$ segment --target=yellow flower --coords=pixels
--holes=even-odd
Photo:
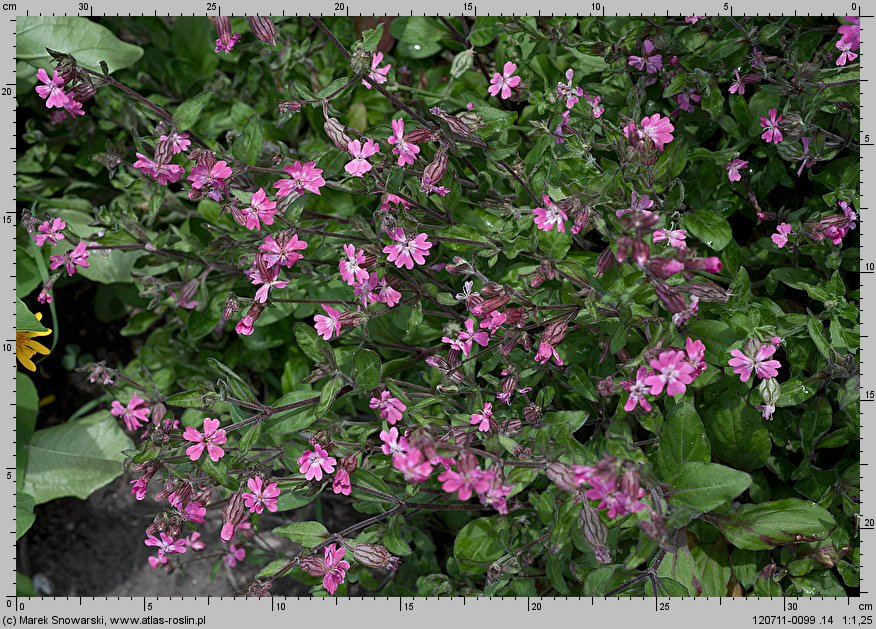
[[[48,329],[43,332],[32,332],[28,331],[16,332],[16,355],[18,359],[25,368],[31,371],[35,371],[36,367],[31,358],[37,353],[45,355],[49,354],[50,350],[40,343],[33,340],[34,337],[45,336],[51,334],[52,330]],[[35,316],[38,321],[42,321],[42,313],[36,313]]]

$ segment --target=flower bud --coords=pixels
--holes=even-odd
[[[614,387],[613,378],[610,376],[598,381],[596,387],[597,392],[600,396],[605,397],[612,397],[614,394]]]
[[[345,126],[336,119],[334,118],[328,118],[324,124],[324,130],[336,148],[337,148],[343,151],[348,151],[348,143],[351,142],[351,138],[345,133]]]
[[[523,425],[520,419],[516,418],[511,418],[502,424],[500,428],[502,432],[508,434],[512,434],[517,432],[521,429]]]
[[[672,314],[684,312],[687,306],[686,302],[683,296],[677,293],[675,289],[663,282],[655,281],[655,291],[658,298],[666,310]]]
[[[377,544],[357,544],[353,549],[353,556],[355,560],[364,565],[371,568],[376,568],[394,571],[398,568],[400,562],[399,558],[392,556],[385,547]]]
[[[566,321],[560,320],[552,323],[545,327],[542,337],[542,341],[545,342],[554,347],[558,346],[564,339],[568,330],[568,325]]]
[[[631,250],[631,254],[634,262],[640,267],[644,266],[645,262],[648,261],[650,253],[649,245],[640,239],[638,239],[633,241]]]
[[[534,403],[529,403],[524,407],[523,414],[525,420],[530,423],[534,423],[538,421],[542,414],[542,408]]]
[[[86,81],[87,82],[81,82],[71,89],[68,93],[75,101],[82,103],[94,96],[97,90],[95,86],[91,83]]]
[[[404,141],[411,143],[418,144],[426,142],[431,142],[436,140],[435,134],[430,130],[426,128],[419,128],[410,131],[404,134]]]
[[[371,53],[361,48],[359,48],[354,50],[350,60],[350,64],[352,69],[355,74],[365,74],[370,70],[371,64]]]
[[[593,551],[599,563],[611,563],[610,551],[606,545],[608,533],[607,527],[601,518],[597,509],[591,506],[587,500],[582,500],[582,510],[579,516],[579,526],[585,541]]]
[[[683,262],[686,270],[703,270],[710,273],[719,273],[722,269],[722,262],[718,257],[712,256],[713,257],[688,259]]]
[[[326,574],[325,560],[314,555],[308,555],[310,556],[300,558],[298,562],[303,571],[312,576],[322,576]]]
[[[232,36],[232,32],[230,20],[229,16],[214,16],[212,18],[216,27],[218,39],[227,47],[231,40]]]
[[[297,101],[283,101],[278,104],[277,109],[279,114],[289,114],[296,113],[300,111],[302,107],[301,103]]]
[[[485,300],[478,306],[478,316],[486,316],[504,306],[510,301],[510,295],[503,292],[503,293]]]
[[[560,490],[571,492],[578,490],[575,481],[575,476],[570,466],[557,462],[551,462],[546,469],[546,474],[549,480],[553,482]]]
[[[249,586],[244,595],[247,597],[255,597],[259,598],[271,596],[270,592],[272,585],[272,581],[268,580],[257,580]]]
[[[237,527],[243,520],[247,511],[245,507],[243,496],[240,490],[230,497],[223,510],[223,524],[220,535],[223,542],[229,542],[234,536]]]
[[[531,448],[519,445],[515,447],[513,454],[516,458],[523,460],[527,460],[531,458],[533,453]]]
[[[658,257],[650,260],[648,264],[648,268],[652,274],[659,278],[664,279],[668,278],[684,270],[685,268],[685,263],[674,259],[662,257]]]
[[[448,160],[446,150],[440,149],[436,154],[434,159],[430,164],[425,167],[422,178],[422,182],[424,186],[433,186],[439,183],[443,178],[447,170]]]
[[[358,463],[357,458],[355,454],[351,454],[344,457],[340,459],[339,464],[339,468],[343,469],[349,473],[353,473],[357,468]]]
[[[615,255],[610,248],[606,248],[597,258],[597,269],[596,276],[602,276],[609,270],[615,266],[616,260]]]
[[[174,154],[173,149],[173,137],[164,134],[163,139],[159,139],[155,146],[154,155],[154,162],[158,165],[163,165],[169,163]]]
[[[255,36],[261,41],[271,46],[275,46],[276,33],[276,29],[271,18],[264,16],[252,16],[247,18],[250,28]]]

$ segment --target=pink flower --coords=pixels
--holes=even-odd
[[[224,451],[219,445],[226,443],[227,439],[225,430],[219,429],[220,419],[205,418],[203,424],[203,433],[192,427],[186,427],[182,438],[195,444],[186,449],[186,453],[189,457],[191,461],[197,461],[206,448],[209,457],[213,462],[217,462],[225,455]]]
[[[658,54],[654,55],[656,48],[650,40],[646,39],[643,43],[643,49],[644,55],[640,56],[632,55],[628,57],[628,65],[632,66],[641,71],[644,70],[649,74],[654,74],[663,68],[663,62],[662,55]]]
[[[200,540],[201,535],[199,531],[195,531],[185,538],[185,541],[188,549],[195,551],[203,550],[206,546],[204,542]]]
[[[183,518],[187,521],[198,523],[205,523],[206,508],[198,501],[191,501],[185,505],[185,507],[181,510]]]
[[[353,140],[348,143],[348,149],[353,159],[345,165],[345,171],[351,175],[357,177],[361,177],[372,169],[372,165],[368,162],[368,158],[379,152],[379,145],[370,139],[366,139],[364,145],[358,140]]]
[[[402,228],[397,228],[387,234],[396,243],[385,246],[382,251],[388,255],[387,260],[394,263],[397,268],[413,269],[415,264],[420,265],[425,264],[425,257],[429,255],[429,250],[433,244],[427,241],[428,235],[422,232],[413,239],[409,239]]]
[[[317,332],[325,340],[330,340],[333,335],[339,335],[341,329],[340,318],[341,313],[333,308],[325,304],[321,304],[321,306],[328,316],[320,315],[315,315],[315,328]]]
[[[378,300],[386,305],[390,308],[394,307],[400,301],[401,293],[388,284],[386,277],[380,279],[378,286]]]
[[[747,382],[753,373],[758,377],[765,380],[776,377],[781,364],[778,360],[767,360],[776,352],[776,347],[771,344],[760,344],[757,348],[753,357],[737,349],[731,351],[732,358],[728,363],[740,377],[741,382]]]
[[[379,397],[371,397],[369,404],[370,409],[379,410],[380,417],[385,420],[392,426],[403,417],[403,413],[407,408],[405,404],[395,397],[393,397],[389,391],[385,390],[381,392]]]
[[[408,450],[408,443],[404,436],[399,437],[399,432],[396,427],[392,427],[389,431],[383,430],[379,433],[379,437],[383,444],[380,448],[385,455],[393,455],[399,453],[406,453]]]
[[[852,51],[853,43],[842,38],[835,43],[837,49],[841,51],[841,53],[836,62],[836,66],[844,66],[848,63],[855,60],[857,58],[858,54]]]
[[[685,22],[692,25],[696,24],[699,20],[704,19],[707,17],[705,16],[686,16],[685,18]]]
[[[559,367],[564,364],[555,347],[543,339],[540,342],[537,352],[534,358],[536,362],[543,364],[547,362],[552,358]]]
[[[160,142],[171,142],[172,154],[176,154],[186,151],[192,142],[188,139],[190,135],[186,132],[182,133],[173,132],[168,135],[162,135],[158,138]]]
[[[67,251],[63,254],[50,256],[50,269],[53,270],[64,266],[68,276],[73,276],[77,271],[76,267],[89,268],[88,258],[90,254],[87,249],[87,243],[81,241],[72,249]]]
[[[323,578],[323,585],[330,595],[334,595],[339,585],[343,583],[347,571],[350,567],[349,561],[343,560],[346,550],[342,547],[338,548],[334,543],[324,548],[324,564],[326,572]]]
[[[350,495],[352,490],[349,473],[345,469],[341,468],[335,474],[332,487],[333,493],[348,496]]]
[[[281,492],[277,484],[273,482],[268,484],[259,476],[249,478],[247,485],[250,491],[242,494],[245,506],[253,513],[262,514],[265,507],[270,512],[276,512],[278,508],[277,504],[279,496]]]
[[[568,83],[559,82],[556,89],[558,97],[559,96],[566,99],[565,107],[570,110],[579,100],[584,93],[580,87],[575,88],[571,86],[574,74],[574,70],[570,67],[565,74]]]
[[[653,243],[658,243],[666,241],[668,245],[680,250],[686,249],[686,230],[675,230],[657,229],[652,236]]]
[[[258,268],[252,270],[250,277],[252,284],[259,287],[254,296],[255,301],[262,304],[266,303],[272,289],[283,289],[288,285],[288,281],[279,279],[280,266],[275,266],[266,269],[268,276],[263,276]]]
[[[665,144],[672,142],[674,138],[672,134],[674,127],[668,118],[663,117],[658,113],[642,119],[641,123],[642,129],[642,135],[646,138],[651,140],[654,145],[659,151],[663,150]]]
[[[409,203],[403,198],[391,193],[387,193],[383,198],[380,207],[380,211],[387,212],[393,210],[397,210],[402,208],[407,209],[410,207]]]
[[[62,107],[74,120],[78,116],[84,116],[85,114],[81,103],[76,101],[72,98],[70,98],[67,103]],[[52,112],[55,113],[61,113],[59,112]]]
[[[778,248],[783,248],[787,243],[789,239],[788,237],[792,234],[792,226],[786,223],[782,223],[777,226],[777,233],[771,236],[771,240],[775,243]]]
[[[141,501],[144,499],[147,493],[149,481],[146,477],[142,477],[129,482],[132,486],[130,491],[137,501]]]
[[[491,420],[493,420],[492,403],[484,403],[482,413],[472,413],[470,423],[477,426],[480,432],[489,432]]]
[[[424,459],[422,452],[414,448],[406,452],[400,452],[393,454],[392,459],[393,466],[400,471],[408,482],[413,482],[422,483],[429,479],[433,470],[433,463]]]
[[[507,316],[503,313],[498,311],[491,311],[484,320],[481,321],[479,327],[488,331],[490,335],[494,335],[507,320]]]
[[[692,340],[689,336],[686,340],[686,344],[685,348],[687,361],[690,365],[692,370],[691,375],[694,379],[703,373],[707,368],[707,364],[705,361],[705,346],[703,342],[699,340]]]
[[[554,132],[555,142],[558,144],[564,143],[564,137],[566,130],[570,128],[569,119],[571,113],[570,109],[563,112],[560,121]]]
[[[206,187],[208,191],[207,196],[217,202],[221,201],[223,197],[222,191],[226,186],[226,181],[232,174],[232,170],[223,159],[216,162],[208,169],[206,165],[198,164],[192,170],[187,179],[192,182],[192,189],[199,190]]]
[[[267,236],[264,242],[259,248],[263,259],[269,268],[277,265],[290,268],[299,260],[304,257],[296,251],[307,249],[307,242],[298,239],[297,234],[292,234],[290,238],[287,232],[281,232],[276,239],[272,236]]]
[[[321,481],[323,477],[323,472],[330,474],[334,472],[337,461],[334,457],[329,457],[327,451],[317,444],[314,444],[314,451],[307,450],[299,457],[297,462],[300,466],[300,473],[305,475],[306,480],[312,480]]]
[[[621,217],[631,212],[640,213],[647,217],[653,214],[649,209],[653,206],[654,202],[647,194],[640,197],[634,190],[631,194],[631,203],[630,207],[616,211],[616,216]]]
[[[768,113],[770,118],[760,116],[760,126],[766,130],[760,137],[768,143],[773,143],[777,144],[783,141],[783,136],[780,130],[779,125],[783,119],[782,115],[776,116],[777,112],[776,109],[770,109]]]
[[[387,80],[387,76],[391,68],[391,64],[388,64],[380,69],[379,65],[383,60],[384,55],[380,52],[376,52],[372,54],[371,72],[370,70],[367,80],[363,77],[362,83],[366,88],[370,90],[373,84],[384,84]]]
[[[235,33],[228,36],[230,37],[216,39],[214,52],[218,53],[221,52],[230,53],[231,51],[241,38],[241,34]]]
[[[839,26],[837,30],[842,40],[849,42],[853,50],[858,50],[860,46],[860,16],[846,16],[841,18],[850,23]]]
[[[732,182],[737,182],[741,180],[741,175],[739,170],[748,167],[748,161],[743,160],[736,158],[729,162],[726,166],[728,173],[728,179]]]
[[[225,553],[224,560],[225,564],[232,568],[236,567],[237,563],[245,558],[246,554],[245,549],[232,543],[229,547],[228,551]]]
[[[278,188],[277,196],[282,198],[293,193],[300,194],[305,191],[319,195],[321,187],[325,186],[325,181],[322,175],[322,169],[316,167],[316,162],[313,161],[302,164],[297,161],[292,165],[287,165],[282,168],[292,179],[282,179],[274,183],[273,187]]]
[[[350,244],[346,244],[342,246],[347,258],[343,259],[339,262],[339,270],[342,278],[351,286],[369,279],[369,272],[360,266],[365,262],[365,256],[362,250],[357,251],[354,245]]]
[[[442,342],[449,343],[452,349],[460,351],[467,357],[471,352],[473,342],[477,343],[482,347],[487,345],[489,341],[489,334],[485,331],[475,331],[476,320],[468,318],[465,323],[465,330],[459,332],[456,339],[452,339],[446,336],[442,337]]]
[[[43,83],[35,88],[38,94],[46,103],[46,108],[61,108],[69,103],[70,98],[63,90],[64,81],[58,74],[57,70],[53,70],[52,76],[50,79],[45,69],[40,68],[36,74],[37,79]]]
[[[452,493],[456,492],[459,500],[466,501],[470,499],[473,493],[481,485],[480,468],[459,462],[457,462],[457,471],[448,469],[439,474],[438,479],[442,484],[442,490],[448,493]]]
[[[133,167],[135,167],[161,185],[165,185],[178,182],[186,170],[182,166],[170,163],[159,165],[146,156],[140,153],[135,153],[138,159],[133,163]]]
[[[33,239],[38,247],[42,247],[47,242],[53,245],[57,244],[60,240],[64,240],[65,236],[62,232],[66,227],[66,223],[62,219],[55,217],[51,222],[47,220],[40,224],[37,230],[37,233],[33,234]]]
[[[522,78],[513,75],[517,68],[517,65],[511,62],[505,62],[502,75],[496,72],[491,79],[488,91],[491,96],[497,96],[501,93],[501,99],[507,99],[511,97],[512,89],[520,84]]]
[[[173,554],[181,554],[186,552],[186,543],[184,539],[177,540],[161,531],[159,539],[152,535],[148,535],[145,541],[145,545],[158,548],[158,556],[163,557]]]
[[[684,359],[684,355],[681,351],[669,350],[659,354],[658,358],[650,360],[650,366],[656,373],[650,375],[645,379],[645,383],[652,388],[648,392],[652,395],[660,395],[666,387],[666,394],[673,397],[680,394],[684,394],[686,390],[686,385],[693,381],[692,368]]]
[[[392,153],[398,155],[398,165],[401,166],[414,163],[417,155],[420,151],[420,147],[416,144],[404,141],[404,119],[391,120],[393,135],[386,140],[389,144],[394,146]]]
[[[591,108],[592,112],[593,118],[597,119],[603,114],[605,109],[601,102],[601,97],[597,95],[591,97],[586,91],[584,94],[586,101]],[[566,123],[568,123],[568,118],[566,118]]]
[[[241,210],[245,218],[244,226],[250,230],[260,230],[260,221],[267,225],[273,225],[277,203],[268,199],[264,189],[260,187],[257,192],[253,194],[249,207],[244,208]]]
[[[254,330],[254,317],[248,314],[241,319],[236,325],[235,329],[238,334],[247,336],[252,334]]]
[[[555,204],[548,195],[543,195],[543,202],[546,207],[536,207],[533,211],[535,225],[540,229],[544,231],[551,231],[555,225],[558,232],[565,233],[564,221],[569,220],[566,212]]]
[[[625,381],[621,383],[625,390],[629,392],[629,396],[624,406],[624,410],[628,412],[633,411],[638,404],[646,411],[652,411],[652,406],[646,398],[649,386],[646,382],[646,378],[650,375],[650,371],[643,366],[638,368],[636,374],[635,381]]]
[[[810,151],[811,137],[805,136],[801,138],[801,143],[803,147],[803,151],[800,158],[801,162],[797,172],[797,176],[800,177],[805,168],[812,168],[817,162],[817,160]]]
[[[126,407],[116,400],[113,401],[111,407],[111,414],[122,419],[124,422],[127,430],[132,431],[139,429],[144,424],[148,423],[150,409],[145,406],[145,401],[134,393]]]

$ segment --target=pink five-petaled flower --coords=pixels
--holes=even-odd
[[[236,567],[237,563],[245,558],[247,550],[232,543],[227,550],[223,559],[225,564],[231,568]]]
[[[574,70],[570,67],[565,74],[568,83],[558,82],[556,90],[558,96],[566,99],[565,107],[570,110],[574,105],[578,103],[581,96],[584,95],[582,88],[578,87],[576,88],[572,86],[572,82],[574,75]]]
[[[145,400],[133,394],[126,407],[114,399],[111,406],[111,414],[122,419],[124,422],[127,430],[132,431],[139,429],[142,425],[147,423],[149,418],[150,410],[145,404]]]
[[[391,68],[391,63],[381,68],[378,66],[382,63],[384,55],[380,52],[374,52],[372,56],[371,70],[368,75],[367,79],[363,77],[362,83],[366,88],[370,90],[373,84],[384,84],[387,80],[387,76]]]
[[[254,296],[255,301],[262,304],[266,303],[272,289],[283,289],[288,285],[288,281],[279,279],[280,266],[275,266],[266,269],[268,276],[263,276],[258,268],[254,269],[249,276],[253,285],[259,287]]]
[[[159,557],[164,557],[171,554],[179,554],[187,552],[185,539],[176,540],[171,536],[161,531],[159,539],[152,535],[148,535],[145,541],[145,545],[158,548],[157,552]]]
[[[473,318],[468,318],[465,323],[465,330],[459,332],[456,340],[446,336],[442,337],[442,341],[451,345],[451,348],[462,352],[467,357],[471,352],[473,342],[477,343],[482,347],[487,345],[489,341],[489,334],[485,331],[475,331],[476,322]]]
[[[471,414],[470,424],[477,426],[480,432],[488,432],[490,428],[490,424],[493,417],[492,404],[488,402],[484,404],[482,413],[475,413]]]
[[[276,512],[278,508],[277,504],[279,496],[281,492],[277,483],[266,483],[260,476],[252,477],[247,481],[247,485],[250,491],[242,494],[245,506],[253,513],[262,514],[265,508],[270,512]]]
[[[178,182],[186,170],[180,165],[168,163],[159,165],[146,156],[140,153],[135,153],[138,159],[132,165],[161,185],[165,185]]]
[[[63,254],[50,256],[50,269],[54,270],[62,266],[64,266],[68,276],[73,276],[77,271],[76,267],[89,268],[88,258],[90,254],[87,248],[87,243],[81,241],[72,249],[67,251]]]
[[[699,340],[694,340],[688,337],[685,344],[686,359],[692,369],[691,376],[695,379],[707,369],[707,364],[705,361],[705,344]]]
[[[330,340],[333,335],[339,335],[341,328],[340,318],[341,312],[325,304],[321,304],[321,306],[328,316],[322,315],[315,315],[315,328],[317,332],[325,340]]]
[[[224,451],[219,445],[226,443],[227,439],[225,430],[219,429],[220,419],[205,418],[203,424],[203,433],[192,427],[186,427],[182,437],[187,441],[195,443],[186,449],[186,453],[192,462],[198,460],[206,448],[209,457],[213,462],[217,462],[225,455]]]
[[[683,352],[674,350],[661,352],[657,358],[650,361],[650,366],[656,373],[649,375],[644,382],[651,387],[649,394],[658,396],[666,388],[666,394],[673,397],[686,391],[686,385],[693,382],[692,367],[684,358]]]
[[[350,563],[343,559],[347,550],[342,547],[338,548],[334,543],[324,548],[324,560],[325,574],[323,578],[323,585],[330,595],[334,595],[339,585],[343,583],[346,575],[346,571],[350,569]]]
[[[491,96],[498,96],[501,92],[501,99],[507,99],[511,97],[512,89],[520,84],[521,80],[520,76],[513,76],[518,66],[512,62],[506,62],[503,67],[503,74],[496,72],[491,79],[488,91]]]
[[[332,487],[333,493],[348,496],[351,494],[352,488],[349,474],[346,469],[341,468],[337,470],[334,476]]]
[[[391,120],[393,135],[388,138],[387,142],[393,146],[392,153],[398,155],[398,165],[401,166],[414,163],[417,155],[420,151],[420,146],[411,142],[407,142],[404,138],[404,119]]]
[[[43,84],[35,88],[40,97],[46,101],[46,108],[61,108],[68,104],[71,99],[63,90],[64,80],[59,75],[57,70],[53,70],[51,79],[45,70],[41,68],[37,72],[36,76]]]
[[[304,191],[319,195],[320,189],[326,183],[322,175],[322,169],[316,167],[316,162],[313,161],[302,164],[297,161],[293,164],[284,166],[283,169],[292,179],[282,179],[274,183],[272,186],[278,190],[277,196],[282,198],[293,193],[300,194]]]
[[[317,444],[314,444],[314,451],[308,450],[304,451],[297,461],[300,467],[300,472],[305,475],[306,480],[312,480],[321,481],[323,477],[323,472],[330,474],[334,472],[337,461],[334,457],[330,457],[327,451]]]
[[[389,391],[385,390],[381,392],[379,397],[371,397],[369,404],[369,408],[379,410],[380,417],[385,420],[392,426],[403,417],[403,413],[407,408],[405,404],[395,397],[393,397]]]
[[[466,501],[470,499],[474,491],[478,491],[478,487],[487,488],[481,484],[481,471],[479,467],[472,467],[467,464],[461,464],[457,461],[457,472],[451,469],[447,469],[438,475],[438,479],[442,484],[442,490],[448,493],[452,493],[456,492],[459,500]]]
[[[760,124],[765,130],[760,137],[768,143],[778,144],[783,141],[783,136],[780,130],[779,125],[783,119],[782,115],[777,115],[777,109],[768,110],[769,118],[762,116],[760,118]]]
[[[411,449],[406,452],[398,452],[392,455],[392,463],[395,468],[400,471],[408,482],[415,482],[422,483],[429,479],[433,470],[433,463],[425,459],[421,451],[416,449]]]
[[[631,204],[629,208],[621,209],[616,211],[616,216],[621,217],[631,212],[637,213],[641,213],[646,217],[651,215],[652,213],[649,209],[654,205],[654,201],[647,194],[640,197],[638,195],[634,190],[631,194]]]
[[[775,243],[778,248],[783,248],[787,243],[789,239],[788,237],[792,234],[792,226],[787,223],[782,223],[777,226],[777,233],[771,235],[771,240]]]
[[[650,140],[659,151],[663,150],[665,144],[672,142],[674,138],[672,134],[674,127],[668,118],[663,117],[658,113],[642,119],[641,123],[642,129],[642,135]]]
[[[241,210],[245,220],[244,226],[248,229],[259,231],[262,222],[266,225],[273,225],[277,203],[268,199],[266,194],[263,188],[259,188],[257,192],[253,194],[249,207],[244,208]]]
[[[699,16],[693,15],[695,16],[686,16],[684,21],[689,24],[693,25],[697,23],[699,20],[704,19],[707,17],[705,16]]]
[[[633,411],[638,404],[646,411],[652,411],[652,406],[646,398],[648,392],[649,386],[646,382],[646,378],[650,375],[650,370],[643,366],[638,368],[635,377],[635,381],[625,381],[621,383],[624,388],[630,394],[624,406],[624,410],[628,412]]]
[[[369,272],[360,266],[365,262],[365,256],[362,250],[357,251],[354,245],[350,244],[344,244],[343,248],[346,258],[339,261],[339,270],[342,278],[351,286],[369,280]]]
[[[396,427],[392,427],[389,431],[383,430],[379,433],[379,437],[383,444],[381,447],[382,452],[387,455],[393,455],[399,453],[404,453],[408,451],[408,443],[404,436],[399,437],[399,432]]]
[[[422,232],[410,240],[402,228],[397,228],[387,234],[395,243],[383,247],[383,253],[388,254],[387,260],[394,263],[397,268],[413,269],[415,264],[420,265],[425,264],[425,257],[429,255],[429,250],[433,244],[427,241],[428,235]]]
[[[534,221],[535,225],[540,229],[544,231],[551,231],[556,225],[558,232],[565,233],[564,221],[569,220],[566,212],[552,201],[548,195],[543,195],[543,202],[546,207],[537,207],[533,209]]]
[[[681,229],[677,230],[658,229],[653,233],[652,237],[653,243],[658,243],[666,241],[668,245],[681,250],[686,249],[686,230]]]
[[[192,188],[196,189],[200,189],[207,185],[210,188],[224,185],[227,178],[231,176],[232,170],[223,159],[214,163],[209,171],[205,165],[201,165],[195,166],[187,179],[192,182]]]
[[[372,169],[372,165],[367,161],[370,157],[379,152],[379,145],[371,139],[367,139],[363,145],[359,140],[353,140],[348,143],[348,150],[353,157],[353,159],[345,165],[345,171],[351,175],[357,177],[361,177]]]
[[[778,369],[781,368],[781,364],[778,360],[770,359],[776,351],[776,347],[771,344],[762,344],[757,347],[753,357],[749,356],[737,349],[731,351],[732,358],[728,363],[740,377],[741,382],[747,382],[753,373],[758,377],[765,380],[775,378],[778,374]]]
[[[643,43],[644,56],[630,55],[628,58],[628,65],[632,66],[641,71],[644,70],[649,74],[656,74],[663,66],[663,62],[662,55],[658,54],[652,54],[657,50],[651,40],[647,39]]]
[[[168,135],[162,135],[158,138],[160,142],[170,142],[172,153],[175,154],[186,151],[192,142],[188,139],[190,135],[186,132],[181,133],[173,132]]]
[[[542,365],[552,359],[559,367],[564,364],[555,347],[545,340],[542,339],[537,350],[534,360]]]
[[[605,107],[601,103],[601,96],[595,95],[591,97],[587,92],[584,92],[584,96],[587,103],[591,108],[593,117],[597,119],[604,113]],[[568,119],[565,120],[568,122]]]
[[[307,242],[298,239],[297,234],[292,234],[291,237],[281,234],[276,239],[272,236],[267,236],[264,242],[259,248],[263,259],[269,268],[275,265],[290,268],[304,256],[296,251],[307,249]]]
[[[748,165],[748,161],[736,158],[729,162],[726,166],[728,173],[728,179],[732,182],[737,182],[741,180],[740,169],[745,169]]]
[[[857,58],[858,54],[852,51],[853,43],[842,38],[835,43],[837,49],[841,51],[841,53],[836,62],[836,66],[844,66],[849,62],[853,61]]]
[[[47,242],[53,245],[57,244],[61,240],[66,239],[62,232],[66,227],[66,223],[62,219],[55,217],[51,222],[47,220],[40,224],[36,233],[33,234],[33,239],[38,247],[42,247]]]

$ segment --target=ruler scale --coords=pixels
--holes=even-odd
[[[876,180],[868,180],[866,168],[873,160],[876,131],[869,116],[860,115],[861,168],[859,222],[861,241],[860,265],[861,505],[860,520],[861,596],[849,598],[716,598],[466,597],[392,598],[378,597],[320,598],[275,596],[271,598],[195,597],[54,597],[20,598],[16,596],[15,475],[16,369],[8,385],[3,423],[6,429],[3,447],[8,490],[2,493],[7,525],[6,580],[0,580],[5,601],[2,617],[4,627],[43,624],[54,626],[88,625],[107,626],[135,624],[154,626],[221,627],[309,624],[404,626],[445,627],[450,623],[491,623],[501,626],[546,625],[558,626],[606,623],[639,626],[649,622],[667,626],[724,628],[751,625],[809,625],[844,627],[873,624],[872,579],[864,551],[876,530],[876,510],[868,511],[864,499],[869,496],[869,431],[864,409],[876,410],[876,381],[865,362],[871,355],[871,330],[876,324],[876,315],[868,306],[876,296],[876,244],[866,245],[870,227],[868,206]],[[263,0],[240,2],[207,2],[203,0],[146,0],[130,7],[117,2],[66,0],[25,1],[0,3],[4,37],[10,53],[3,63],[3,96],[10,96],[3,114],[10,144],[2,176],[15,198],[16,170],[15,28],[17,15],[142,16],[180,15],[389,16],[425,15],[430,16],[570,15],[599,17],[648,15],[769,16],[822,16],[855,14],[861,17],[861,109],[869,112],[871,86],[876,78],[864,54],[869,29],[876,26],[876,4],[847,1],[829,4],[811,1],[768,4],[756,2],[641,2],[543,0],[536,5],[518,0],[451,0],[424,11],[400,0],[323,0],[302,4]],[[13,246],[3,254],[7,271],[0,279],[13,295],[7,302],[14,333],[17,221],[14,206],[3,212],[2,228]],[[4,342],[12,344],[14,335],[11,331]]]

